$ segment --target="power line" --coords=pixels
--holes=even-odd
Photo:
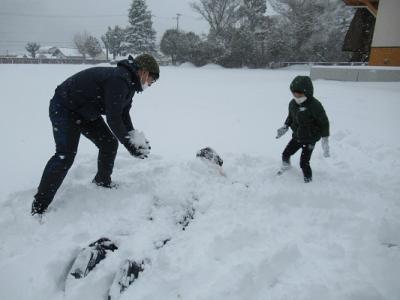
[[[42,18],[101,18],[122,17],[126,17],[129,15],[123,14],[115,14],[93,15],[72,15],[50,14],[35,14],[19,13],[5,12],[1,12],[0,15],[1,16],[25,17],[30,17],[35,18],[33,17]],[[180,16],[194,19],[199,21],[203,19],[202,18],[184,14],[179,14]],[[156,18],[167,19],[176,19],[176,17],[172,17],[162,16],[152,14],[152,16]]]
[[[151,16],[159,19],[176,19],[173,17],[159,16],[157,15],[152,14]]]
[[[35,14],[15,13],[0,13],[0,16],[4,16],[23,17],[28,17],[49,18],[99,18],[120,17],[127,17],[127,15],[118,14],[112,15],[113,14],[105,15],[68,15],[50,14],[52,15],[46,14]]]
[[[41,34],[44,32],[40,31],[0,31],[0,34],[13,34],[11,35],[16,34]]]
[[[9,40],[3,41],[4,40],[0,41],[0,44],[25,44],[31,42],[33,41],[31,40],[15,40],[11,41]],[[73,45],[73,42],[61,41],[35,41],[35,42],[43,44],[58,44]]]
[[[189,15],[183,14],[181,14],[181,16],[193,19],[197,21],[203,21],[203,17],[197,17]]]

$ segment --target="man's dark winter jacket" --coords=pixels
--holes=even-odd
[[[293,138],[301,143],[316,143],[320,138],[329,136],[329,121],[322,105],[317,99],[313,97],[313,87],[311,79],[307,76],[298,76],[291,82],[290,89],[292,92],[297,91],[303,92],[308,99],[299,105],[292,99],[289,104],[289,112],[285,124],[291,128],[293,132]]]
[[[133,127],[129,112],[132,105],[132,98],[135,92],[142,92],[140,80],[136,72],[138,68],[134,61],[123,60],[118,63],[116,67],[95,67],[84,70],[70,77],[56,88],[54,100],[70,111],[75,113],[78,117],[85,121],[93,121],[97,119],[102,115],[106,116],[107,123],[112,131],[122,144],[127,142],[128,131],[133,130]]]

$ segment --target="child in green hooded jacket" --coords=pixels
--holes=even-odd
[[[313,97],[313,85],[309,76],[296,76],[290,85],[290,89],[293,95],[293,99],[289,102],[289,113],[283,126],[277,130],[277,134],[276,138],[279,138],[285,134],[290,127],[293,131],[292,138],[282,153],[282,166],[278,174],[279,175],[290,168],[290,157],[294,154],[301,148],[300,166],[303,172],[305,183],[312,182],[312,171],[310,165],[310,161],[313,150],[317,141],[321,140],[324,156],[329,158],[329,144],[328,140],[329,134],[329,120],[322,105],[317,99]]]

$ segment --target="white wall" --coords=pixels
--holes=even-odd
[[[372,44],[372,47],[400,47],[400,0],[380,0],[379,5],[375,28]]]

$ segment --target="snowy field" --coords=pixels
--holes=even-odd
[[[90,183],[96,171],[97,148],[82,137],[77,157],[42,224],[30,217],[30,207],[45,164],[54,150],[47,105],[57,84],[86,66],[42,65],[0,65],[0,96],[1,106],[0,129],[0,300],[106,299],[113,277],[125,259],[146,260],[145,270],[120,299],[250,300],[279,299],[330,300],[361,300],[400,299],[400,83],[375,83],[314,81],[315,95],[324,105],[331,122],[331,158],[323,158],[320,142],[316,147],[311,162],[314,174],[312,183],[305,185],[298,165],[299,153],[292,158],[293,169],[279,178],[275,174],[280,165],[281,152],[290,138],[290,133],[276,141],[276,129],[284,123],[291,94],[288,87],[294,76],[309,74],[307,69],[269,70],[229,70],[211,66],[197,69],[189,66],[161,68],[161,80],[146,92],[135,96],[132,116],[135,127],[145,133],[152,146],[152,152],[148,160],[133,159],[121,145],[112,179],[120,184],[119,190],[103,190]],[[118,243],[120,249],[108,255],[86,278],[66,283],[68,269],[78,251],[100,237],[109,237]],[[224,159],[225,178],[214,168],[194,157],[198,149],[212,146]],[[195,214],[183,232],[181,222],[188,211]],[[159,246],[165,239],[171,239],[163,248]]]

